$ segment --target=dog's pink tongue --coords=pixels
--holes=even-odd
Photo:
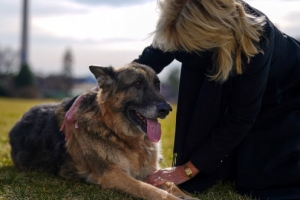
[[[156,143],[160,140],[161,134],[161,126],[159,122],[157,121],[159,120],[148,119],[147,117],[147,133],[149,140]]]

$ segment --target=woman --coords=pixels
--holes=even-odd
[[[161,11],[156,28],[152,45],[144,50],[140,57],[133,61],[150,66],[158,73],[175,59],[182,63],[179,91],[176,132],[174,145],[175,167],[160,170],[148,176],[147,182],[157,186],[166,181],[172,181],[183,189],[190,192],[201,192],[211,186],[218,180],[234,180],[239,193],[262,199],[300,199],[300,62],[300,44],[292,38],[280,32],[269,20],[264,14],[242,1],[238,0],[163,0],[158,3]]]

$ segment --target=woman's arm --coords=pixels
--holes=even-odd
[[[204,173],[211,173],[220,167],[227,157],[238,144],[243,140],[254,124],[257,116],[261,108],[262,99],[267,83],[274,45],[274,36],[270,25],[267,30],[268,37],[264,37],[260,43],[260,46],[264,53],[260,53],[252,58],[249,64],[245,64],[243,75],[237,76],[233,79],[232,93],[230,94],[227,111],[221,120],[219,124],[204,141],[197,150],[192,153],[190,159],[193,164]]]
[[[173,53],[167,52],[163,52],[162,50],[154,48],[151,46],[145,48],[139,58],[134,60],[133,62],[135,62],[146,65],[150,66],[157,74],[161,72],[165,66],[166,67],[169,64],[174,60],[174,56]]]

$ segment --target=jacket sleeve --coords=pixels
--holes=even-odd
[[[218,169],[226,158],[239,143],[243,140],[254,124],[261,107],[262,98],[267,84],[268,77],[274,45],[273,39],[274,35],[270,27],[267,27],[266,33],[271,35],[267,37],[261,37],[263,38],[260,43],[260,47],[264,53],[259,53],[251,59],[250,63],[245,65],[243,74],[235,77],[233,80],[232,92],[229,98],[229,104],[226,112],[218,125],[195,152],[193,152],[190,158],[191,162],[203,173],[211,173]]]
[[[150,66],[156,73],[160,73],[163,69],[163,68],[171,63],[174,59],[174,54],[170,52],[164,52],[161,50],[150,46],[145,48],[139,58],[136,59],[132,62],[135,62],[146,65]]]

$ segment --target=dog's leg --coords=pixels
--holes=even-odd
[[[168,182],[164,183],[164,184],[160,186],[160,188],[167,191],[167,192],[172,194],[176,196],[182,198],[180,199],[191,200],[198,200],[198,198],[195,198],[188,195],[178,188],[174,183],[170,182]]]
[[[180,198],[173,195],[164,190],[158,188],[146,183],[139,180],[135,179],[123,171],[118,169],[114,169],[114,170],[107,171],[104,175],[100,177],[96,177],[96,175],[90,175],[89,177],[90,181],[95,182],[101,185],[101,187],[111,189],[117,189],[118,191],[126,193],[139,198],[150,200],[179,200]]]

